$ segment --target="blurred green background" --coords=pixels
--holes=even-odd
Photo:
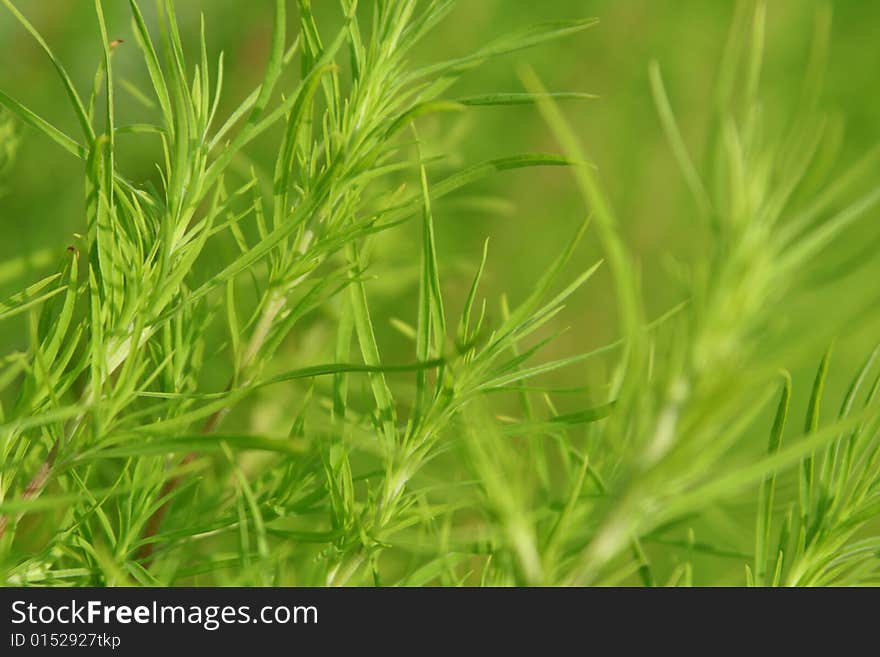
[[[673,262],[685,261],[707,247],[691,201],[656,118],[648,81],[648,63],[658,60],[685,142],[700,163],[713,115],[713,87],[735,2],[730,0],[461,0],[452,15],[412,54],[417,61],[431,61],[469,52],[498,34],[542,20],[596,16],[601,24],[576,36],[495,61],[468,74],[450,96],[522,90],[518,68],[530,64],[550,90],[594,92],[600,98],[565,106],[618,212],[626,242],[640,263],[647,316],[656,317],[684,297]],[[519,299],[584,218],[585,208],[567,172],[553,168],[505,173],[436,206],[436,220],[444,280],[454,304],[464,295],[485,237],[491,238],[485,292],[490,301],[503,293]],[[82,164],[31,129],[19,129],[16,161],[0,178],[0,264],[23,254],[49,253],[18,272],[0,268],[0,296],[5,297],[49,271],[77,232],[85,231]],[[833,1],[834,21],[823,104],[845,131],[838,170],[842,170],[880,138],[880,95],[875,91],[880,63],[880,2]],[[229,0],[178,2],[184,40],[196,53],[199,11],[205,13],[210,54],[225,53],[224,106],[227,112],[259,81],[269,45],[272,3]],[[428,121],[419,130],[428,147],[448,152],[453,165],[522,152],[558,150],[534,107],[488,108]],[[774,0],[768,4],[767,42],[762,88],[771,122],[782,128],[796,105],[817,3],[810,0]],[[77,128],[52,67],[30,36],[4,11],[0,11],[0,88],[73,135]],[[67,67],[82,92],[88,91],[101,51],[91,4],[78,0],[31,0],[18,3]],[[412,231],[404,227],[381,240],[374,270],[375,314],[413,320],[417,250]],[[616,337],[613,290],[605,272],[576,296],[559,321],[573,327],[550,348],[559,355],[601,346]],[[816,312],[835,314],[848,298],[865,299],[880,285],[880,259],[873,258],[863,270],[792,301],[791,316],[808,330]],[[842,327],[828,387],[835,406],[846,381],[880,336],[877,312]],[[125,41],[115,55],[117,74],[143,89],[146,73],[132,37],[127,1],[106,1],[110,36]],[[156,150],[130,148],[121,140],[123,171],[136,182],[155,177]],[[877,218],[870,217],[845,234],[837,246],[842,253],[877,243]],[[796,413],[809,392],[809,378],[821,354],[821,350],[789,365],[795,375]],[[0,324],[0,349],[4,353],[27,345],[23,318]],[[123,124],[149,119],[151,113],[125,91],[119,93],[118,112]],[[598,364],[560,374],[563,384],[599,384],[609,374]],[[410,360],[391,324],[380,328],[379,340],[388,361]],[[579,269],[602,256],[597,240],[588,235],[577,257]],[[326,26],[338,20],[338,2],[319,0],[314,8]],[[273,143],[268,138],[248,153],[257,165],[271,163]],[[308,342],[307,332],[293,339]],[[724,533],[723,518],[714,530]]]

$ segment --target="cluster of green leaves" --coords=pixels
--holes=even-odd
[[[531,69],[521,72],[526,92],[447,98],[459,77],[490,59],[582,31],[596,21],[551,22],[524,29],[454,59],[413,68],[409,61],[416,46],[454,7],[445,0],[381,0],[361,8],[355,0],[340,0],[339,26],[320,29],[309,2],[277,0],[269,58],[260,85],[224,117],[222,54],[211,62],[204,21],[190,65],[172,0],[158,0],[158,39],[134,0],[129,2],[137,53],[110,37],[101,0],[93,3],[102,53],[90,92],[85,98],[40,34],[10,0],[0,1],[45,52],[58,74],[82,134],[75,139],[2,91],[0,106],[84,163],[86,232],[65,250],[60,269],[0,304],[0,319],[26,318],[28,347],[3,357],[0,387],[13,402],[0,410],[0,564],[7,582],[31,584],[480,584],[692,583],[695,553],[750,562],[746,578],[755,585],[874,583],[879,565],[875,520],[880,482],[880,417],[875,353],[856,377],[836,421],[823,427],[818,414],[830,358],[822,360],[803,436],[783,439],[792,385],[786,377],[766,454],[747,449],[778,386],[778,371],[828,343],[837,326],[793,327],[775,313],[779,303],[808,289],[817,272],[817,254],[880,201],[877,189],[851,199],[874,165],[876,150],[836,180],[827,181],[841,139],[818,109],[830,14],[820,13],[798,113],[784,134],[771,129],[759,91],[765,15],[762,3],[740,2],[719,77],[714,128],[705,167],[694,164],[680,131],[657,64],[649,72],[657,110],[709,244],[705,257],[680,268],[685,301],[654,321],[645,319],[635,261],[622,238],[615,210],[557,103],[587,94],[546,92]],[[558,165],[572,171],[590,215],[518,305],[502,298],[497,322],[480,293],[488,242],[459,309],[450,307],[433,215],[437,200],[498,171]],[[414,123],[423,116],[497,105],[536,105],[564,154],[522,153],[450,170],[441,157],[427,157]],[[387,230],[417,224],[417,301],[412,325],[394,320],[413,354],[409,363],[388,364],[380,352],[370,275]],[[602,265],[614,282],[620,339],[604,348],[559,359],[538,359],[566,302]],[[693,528],[700,516],[757,490],[754,554],[698,542]],[[600,354],[617,364],[602,392],[541,386],[541,377],[568,366],[585,367]],[[118,142],[132,139],[160,145],[153,182],[129,180]],[[583,234],[594,230],[606,256],[563,283]],[[114,99],[119,88],[133,92],[155,116],[155,123],[121,123]],[[113,63],[121,55],[143,59],[149,94],[117,75]],[[276,140],[275,161],[267,167],[247,157],[249,146],[266,135]],[[326,336],[327,363],[316,364],[303,340],[318,326]],[[654,544],[682,555],[668,573],[651,562]]]
[[[856,420],[848,417],[819,430],[818,404],[823,388],[817,384],[805,434],[786,449],[779,448],[785,411],[777,415],[769,456],[744,460],[737,448],[747,444],[780,370],[829,339],[841,324],[830,321],[805,328],[788,324],[776,312],[783,301],[807,290],[821,264],[816,255],[831,251],[836,236],[875,208],[880,198],[876,187],[853,200],[846,197],[867,180],[875,150],[836,180],[826,180],[841,138],[818,107],[830,27],[830,9],[820,10],[796,116],[782,130],[774,129],[758,89],[763,60],[766,6],[761,2],[742,2],[738,5],[718,79],[715,122],[703,168],[697,166],[687,151],[656,63],[650,66],[650,79],[658,116],[708,236],[707,257],[680,268],[687,305],[669,321],[667,337],[645,333],[639,320],[635,266],[623,256],[616,272],[620,318],[628,340],[615,387],[616,414],[603,426],[598,456],[610,455],[611,495],[582,515],[582,526],[589,525],[569,581],[584,583],[613,581],[636,570],[646,584],[655,581],[643,543],[678,544],[685,549],[681,563],[671,571],[667,583],[692,582],[692,555],[697,550],[724,556],[738,556],[736,549],[697,544],[691,527],[683,538],[675,538],[699,513],[734,502],[744,489],[764,476],[756,553],[757,575],[750,580],[766,585],[766,534],[773,514],[773,473],[801,462],[800,535],[791,546],[784,536],[775,557],[778,569],[802,558],[819,532],[817,523],[831,523],[825,530],[840,540],[812,566],[818,569],[849,552],[846,543],[873,519],[863,500],[837,489],[859,481],[869,489],[877,486],[877,472],[869,456],[861,460],[858,471],[846,471],[841,481],[837,442]],[[584,197],[611,230],[617,219],[590,170],[578,170]],[[879,439],[873,422],[878,410],[870,394],[855,442],[869,455]],[[877,575],[875,553],[847,573],[840,569],[822,583],[865,583]],[[576,141],[558,111],[548,104],[544,112],[569,154],[576,154]],[[831,500],[866,511],[850,523],[826,516]],[[828,448],[822,467],[821,487],[813,483],[814,451]],[[632,558],[609,578],[607,566],[628,552]],[[605,238],[608,255],[621,252],[613,239]],[[832,283],[835,273],[822,270],[822,283]],[[848,270],[865,263],[865,255],[858,256]],[[793,574],[788,584],[810,583]],[[844,403],[846,416],[854,402]]]
[[[431,455],[441,431],[468,397],[539,373],[509,373],[521,359],[505,351],[552,317],[573,287],[543,303],[550,279],[484,344],[474,345],[484,317],[475,315],[476,281],[453,345],[447,338],[429,202],[494,172],[523,167],[567,164],[563,157],[539,154],[516,155],[465,168],[428,187],[425,162],[409,155],[418,144],[401,136],[414,118],[432,112],[535,101],[530,94],[497,94],[449,101],[437,99],[461,74],[491,58],[580,31],[594,21],[546,23],[492,42],[471,55],[413,70],[406,67],[406,53],[452,8],[452,2],[377,2],[365,32],[354,2],[342,1],[343,24],[329,40],[321,37],[307,0],[298,2],[299,36],[288,43],[286,2],[277,1],[270,57],[262,82],[223,122],[217,117],[223,78],[223,57],[210,67],[203,23],[198,62],[189,74],[173,2],[160,1],[161,47],[157,45],[136,2],[131,2],[133,29],[152,87],[160,123],[121,125],[113,108],[118,85],[112,64],[119,42],[109,38],[101,0],[94,4],[103,52],[90,96],[83,101],[61,62],[22,13],[8,0],[3,4],[41,46],[59,74],[82,131],[81,141],[69,136],[5,93],[0,99],[10,111],[85,163],[87,232],[79,245],[70,246],[63,270],[29,287],[3,305],[3,316],[30,313],[30,349],[8,356],[2,385],[18,387],[14,406],[3,414],[2,508],[9,581],[175,581],[188,573],[233,565],[181,560],[177,547],[198,533],[227,532],[240,535],[240,563],[260,556],[261,581],[273,580],[268,536],[305,501],[323,509],[328,527],[322,579],[347,582],[365,555],[376,554],[380,535],[412,501],[406,491],[408,480]],[[414,365],[394,368],[380,362],[364,282],[371,236],[414,216],[424,217],[422,296]],[[332,409],[306,428],[306,415],[291,419],[289,436],[276,439],[214,432],[229,411],[259,388],[332,374]],[[333,306],[339,311],[338,362],[267,375],[267,364],[296,324],[312,311]],[[170,502],[198,480],[186,474],[207,467],[191,457],[220,451],[232,472],[232,497],[225,488],[202,503],[221,511],[203,516],[205,526],[193,527],[180,507],[163,523]],[[160,140],[162,151],[158,185],[135,185],[122,174],[116,146],[123,136]],[[347,452],[357,433],[366,434],[383,470],[369,483],[382,493],[356,496]],[[282,132],[274,171],[267,175],[253,167],[241,174],[242,148],[276,126]],[[18,537],[24,513],[58,509],[58,532],[33,555]],[[417,388],[405,429],[398,424],[398,405],[384,377],[395,369],[416,370]],[[376,409],[356,416],[347,406],[347,378],[357,371],[368,374]],[[205,361],[217,350],[230,355],[229,385],[217,392],[203,389]],[[238,462],[242,452],[257,449],[277,454],[276,460],[251,483]],[[213,272],[201,265],[210,242],[230,238],[238,252]],[[394,186],[394,176],[416,166],[423,187],[416,195]],[[301,67],[294,87],[276,93],[279,81],[297,56]],[[226,321],[228,334],[219,345],[207,341],[216,316]],[[363,363],[348,363],[355,336]],[[252,285],[246,302],[237,299],[246,277]],[[348,69],[336,62],[347,49]],[[183,462],[166,458],[189,451]]]
[[[877,412],[870,412],[880,390],[880,373],[873,371],[880,349],[875,349],[848,388],[838,415],[838,424],[818,432],[820,405],[831,356],[830,348],[820,363],[814,383],[804,428],[808,443],[818,442],[826,446],[817,454],[811,451],[800,462],[797,471],[797,501],[786,506],[775,549],[771,550],[772,542],[771,529],[776,489],[776,474],[768,475],[761,485],[757,517],[754,571],[747,567],[747,580],[754,585],[827,585],[843,582],[876,584],[879,571],[877,560],[878,537],[872,525],[879,513],[880,449]],[[779,453],[791,395],[791,380],[785,377],[768,448],[769,455],[775,456]]]
[[[856,470],[849,470],[853,458],[843,458],[840,433],[850,431],[858,418],[848,417],[865,370],[853,385],[838,422],[820,429],[818,409],[825,369],[818,379],[804,435],[785,450],[780,445],[789,392],[776,420],[767,457],[743,462],[737,448],[746,443],[768,398],[778,371],[831,338],[841,322],[819,322],[808,330],[788,324],[776,312],[785,300],[805,292],[815,281],[817,268],[825,285],[841,273],[823,270],[819,253],[830,254],[836,236],[877,207],[880,194],[875,186],[853,200],[847,197],[867,181],[877,154],[874,150],[838,179],[826,180],[841,137],[818,107],[830,27],[830,9],[820,10],[796,116],[781,130],[774,130],[758,89],[764,52],[765,4],[742,2],[738,7],[718,80],[715,127],[709,140],[705,180],[689,154],[678,127],[656,62],[650,66],[650,79],[660,121],[708,235],[707,258],[680,268],[687,295],[686,307],[668,323],[675,335],[655,339],[633,326],[615,397],[617,412],[604,428],[601,454],[614,454],[610,501],[584,513],[583,521],[599,525],[588,532],[571,582],[607,581],[602,569],[617,555],[631,550],[630,570],[638,569],[645,583],[654,581],[642,542],[679,543],[693,554],[695,542],[692,529],[682,539],[669,538],[699,512],[734,501],[744,488],[766,474],[759,515],[755,583],[768,584],[765,555],[770,519],[778,510],[773,504],[773,472],[800,463],[800,520],[788,524],[775,556],[777,569],[792,569],[787,583],[865,583],[876,577],[877,555],[847,544],[861,531],[868,530],[876,512],[871,495],[879,482],[872,455],[877,443],[875,393],[870,393],[850,445],[861,454]],[[631,265],[617,268],[620,310],[625,326],[638,314],[630,300],[636,296],[637,282]],[[582,169],[579,180],[587,201],[612,227],[616,219],[589,170]],[[547,106],[548,120],[573,155],[576,143],[557,111]],[[815,571],[835,565],[827,579],[805,579],[799,572],[804,555],[816,554]],[[668,582],[692,582],[692,562],[687,558],[671,573]],[[814,480],[814,451],[827,448],[819,477]],[[857,254],[847,262],[847,271],[858,270],[867,257]],[[703,545],[700,549],[733,557],[737,552]],[[826,532],[838,542],[811,548]],[[828,516],[833,505],[844,505],[840,516]],[[858,549],[857,565],[849,562],[850,549]],[[845,558],[853,570],[845,571],[835,560]],[[796,535],[788,545],[789,529]]]

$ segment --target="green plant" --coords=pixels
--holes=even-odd
[[[344,24],[325,45],[306,1],[299,3],[301,33],[292,45],[286,42],[286,3],[279,0],[269,63],[262,84],[215,130],[223,68],[221,55],[212,77],[203,30],[200,61],[189,78],[172,2],[163,2],[163,65],[137,4],[131,3],[135,34],[149,73],[162,124],[117,126],[114,108],[114,53],[100,1],[95,6],[104,52],[89,100],[81,101],[68,74],[23,15],[9,2],[3,3],[44,48],[59,73],[82,128],[84,144],[63,133],[6,95],[1,98],[10,110],[85,162],[88,229],[81,248],[72,245],[64,271],[40,282],[9,303],[6,315],[43,307],[31,320],[31,350],[10,357],[6,384],[16,383],[21,391],[4,424],[5,501],[3,521],[7,546],[16,534],[19,512],[53,507],[61,498],[73,501],[61,523],[71,528],[55,536],[45,552],[16,565],[9,579],[16,580],[59,550],[79,563],[124,562],[112,575],[148,583],[177,577],[173,535],[161,522],[170,499],[186,491],[197,455],[219,451],[227,458],[237,492],[214,521],[241,533],[242,560],[251,561],[254,539],[259,560],[268,560],[266,503],[276,509],[305,493],[326,507],[334,526],[326,535],[349,573],[378,543],[368,533],[384,530],[404,504],[406,481],[433,449],[435,432],[461,402],[445,387],[451,362],[440,300],[429,201],[500,169],[566,164],[563,158],[538,154],[504,158],[465,169],[428,188],[424,165],[420,162],[423,191],[415,195],[389,189],[389,178],[413,165],[398,134],[418,115],[473,106],[533,102],[528,94],[498,94],[451,101],[434,100],[463,72],[486,59],[589,27],[591,21],[546,24],[494,42],[471,55],[412,71],[404,69],[404,54],[451,8],[449,3],[394,2],[377,4],[368,34],[362,34],[354,3],[343,2]],[[395,405],[377,349],[364,284],[370,236],[398,224],[414,214],[424,215],[425,246],[417,361],[398,369],[418,371],[417,397],[405,431],[398,428]],[[216,435],[215,430],[234,405],[263,386],[333,374],[331,424],[303,437],[306,417],[292,423],[289,438],[276,440],[244,435]],[[265,370],[284,338],[307,313],[335,305],[340,313],[339,362],[269,376]],[[355,504],[344,437],[374,427],[382,463],[381,495]],[[160,187],[136,187],[121,174],[115,144],[127,133],[160,139],[164,155]],[[276,123],[284,128],[266,211],[259,174],[253,169],[230,189],[226,182],[240,149]],[[226,389],[208,393],[198,387],[207,352],[218,347],[231,356],[230,383]],[[376,412],[348,418],[345,378],[356,371],[370,376]],[[473,394],[506,365],[497,361],[512,338],[504,334],[474,367],[474,379],[460,395]],[[256,492],[236,459],[247,448],[276,452],[280,460],[260,478]],[[196,271],[194,267],[210,240],[232,239],[239,252],[216,271]],[[526,334],[555,308],[540,308],[535,298],[504,331]],[[272,106],[273,89],[295,55],[301,59],[301,82]],[[251,274],[257,301],[245,307],[250,319],[239,320],[238,278]],[[216,315],[224,317],[229,333],[223,344],[208,344],[204,334]],[[466,355],[481,323],[463,320],[458,346]],[[351,79],[345,88],[336,60],[343,46],[349,50]],[[190,450],[192,455],[169,471],[162,455]],[[345,365],[354,334],[365,364]],[[443,368],[436,391],[426,372]],[[51,482],[58,482],[64,492],[43,494]],[[164,546],[149,571],[155,542]]]
[[[671,321],[677,334],[674,340],[656,340],[642,330],[637,311],[637,282],[633,265],[622,256],[616,270],[619,313],[629,338],[616,389],[614,416],[601,433],[605,453],[617,444],[614,479],[609,503],[588,510],[581,522],[592,526],[568,582],[604,582],[603,567],[625,550],[632,550],[631,569],[638,569],[646,583],[653,581],[641,542],[661,539],[689,516],[721,499],[734,499],[744,486],[765,475],[757,525],[755,584],[770,583],[765,552],[773,507],[774,471],[800,462],[800,516],[791,545],[786,543],[791,520],[774,555],[777,569],[792,569],[787,583],[870,583],[875,575],[876,556],[846,544],[876,516],[872,493],[878,482],[872,455],[877,444],[875,392],[871,392],[861,413],[850,416],[855,396],[872,360],[852,386],[839,421],[819,430],[818,406],[828,360],[817,378],[804,436],[787,449],[779,448],[791,389],[788,382],[774,426],[769,455],[763,461],[724,467],[753,429],[777,371],[800,350],[809,350],[836,330],[834,323],[814,326],[812,334],[779,321],[776,310],[786,296],[804,294],[819,252],[830,249],[834,238],[877,205],[880,195],[876,187],[842,209],[835,209],[876,158],[874,150],[841,178],[823,186],[821,164],[836,145],[818,103],[830,27],[830,10],[819,11],[798,114],[782,135],[765,125],[766,110],[758,91],[764,48],[765,4],[739,3],[720,75],[716,104],[718,116],[710,143],[710,180],[703,181],[680,135],[657,63],[650,65],[650,80],[661,124],[712,242],[707,259],[691,266],[686,279],[689,294],[686,307]],[[606,252],[625,253],[614,238],[615,216],[592,172],[581,166],[577,171],[584,197],[606,227]],[[576,141],[555,106],[545,101],[544,113],[570,157],[579,156]],[[691,581],[691,565],[686,563],[672,573],[669,582]],[[835,565],[827,579],[805,579],[801,570],[830,568]],[[848,470],[853,458],[840,455],[848,449],[862,452],[858,472]],[[845,572],[839,561],[853,559],[859,566]],[[856,428],[846,449],[841,434]],[[805,552],[820,562],[801,565]],[[814,453],[825,447],[820,466]],[[695,547],[692,533],[684,544]],[[824,283],[834,278],[823,271]],[[841,515],[828,514],[833,505]]]
[[[233,110],[223,115],[223,56],[210,60],[204,19],[192,66],[171,0],[158,1],[159,40],[134,0],[130,4],[135,47],[109,33],[101,0],[93,4],[103,54],[89,96],[84,98],[50,47],[10,0],[1,2],[37,41],[58,73],[82,134],[75,139],[1,91],[0,105],[84,164],[86,232],[67,248],[62,268],[1,304],[0,319],[25,318],[28,347],[5,356],[0,384],[11,403],[0,409],[0,558],[7,582],[23,584],[525,584],[692,583],[695,552],[748,562],[750,584],[873,584],[877,578],[878,385],[872,356],[853,384],[837,421],[821,427],[818,411],[829,359],[819,368],[803,437],[782,439],[792,387],[786,377],[766,455],[751,448],[782,370],[828,343],[840,325],[828,320],[806,332],[776,314],[782,299],[806,294],[817,271],[827,281],[817,254],[880,201],[876,188],[849,201],[872,169],[878,150],[830,184],[823,182],[836,145],[817,104],[831,14],[820,12],[799,113],[782,137],[768,127],[759,90],[764,28],[764,5],[742,2],[719,77],[717,119],[705,168],[691,160],[656,63],[649,75],[659,117],[705,230],[706,256],[682,268],[682,302],[654,321],[645,319],[637,264],[622,236],[615,209],[558,105],[588,94],[547,92],[531,68],[520,71],[526,91],[456,97],[449,91],[460,77],[493,58],[581,32],[596,21],[556,21],[524,29],[456,58],[412,67],[412,50],[454,7],[440,0],[341,1],[336,29],[320,28],[310,2],[277,0],[269,58],[261,83]],[[449,294],[447,261],[435,235],[436,202],[499,171],[548,166],[571,170],[590,215],[522,301],[488,304],[480,295],[489,242],[460,300]],[[525,153],[455,168],[415,128],[422,117],[501,105],[535,105],[558,140],[564,155]],[[602,268],[612,276],[621,338],[604,348],[557,358],[539,356],[558,335],[557,317],[573,294]],[[416,308],[392,318],[411,357],[391,364],[381,354],[373,273],[382,269],[383,242],[397,229],[416,235],[409,280],[417,290]],[[757,512],[743,524],[756,545],[752,554],[696,540],[695,518],[760,487]],[[601,391],[544,385],[561,368],[587,368],[600,358],[613,358],[614,370]],[[137,183],[126,174],[123,140],[159,145],[156,177]],[[125,123],[117,114],[117,94],[122,88],[143,100],[156,123]],[[144,61],[148,92],[120,77],[114,64],[122,54]],[[579,266],[578,243],[595,232],[605,261]],[[250,147],[269,134],[276,142],[270,167],[248,157]],[[668,546],[679,563],[655,567],[650,554],[655,546]],[[800,475],[796,504],[783,484],[795,465]]]

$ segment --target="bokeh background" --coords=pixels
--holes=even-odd
[[[713,86],[734,8],[733,0],[460,0],[454,13],[412,53],[416,61],[431,61],[468,52],[496,35],[540,20],[597,16],[601,24],[576,36],[500,59],[469,73],[450,95],[522,90],[518,68],[530,64],[550,90],[594,92],[599,99],[564,105],[617,210],[627,244],[640,262],[647,315],[656,317],[684,297],[673,265],[700,253],[706,242],[656,116],[648,82],[648,63],[659,61],[671,101],[689,149],[700,163],[713,115]],[[453,304],[464,295],[485,237],[491,238],[485,291],[490,300],[506,292],[513,300],[522,296],[583,219],[586,211],[568,173],[557,168],[504,173],[436,206],[436,218],[444,281]],[[50,271],[75,233],[84,231],[82,164],[31,129],[16,131],[15,165],[0,170],[0,299]],[[834,20],[823,105],[844,129],[839,171],[880,139],[880,94],[876,93],[880,63],[880,2],[832,1]],[[271,1],[189,0],[177,3],[185,43],[196,53],[199,13],[205,12],[210,54],[226,53],[224,107],[230,110],[259,81],[270,41]],[[557,150],[548,130],[534,107],[488,108],[425,122],[421,134],[427,144],[447,152],[452,163],[467,163],[520,152]],[[766,60],[761,87],[772,122],[782,128],[795,107],[818,3],[811,0],[772,0],[768,5]],[[53,69],[31,37],[4,11],[0,11],[0,87],[73,135],[77,128]],[[101,53],[91,5],[77,0],[30,0],[18,3],[64,63],[82,92],[88,91]],[[411,319],[416,289],[417,245],[406,227],[381,239],[374,269],[375,315]],[[616,337],[613,291],[606,274],[601,274],[574,298],[559,321],[573,327],[550,348],[560,355],[601,346]],[[858,271],[799,299],[793,317],[807,332],[818,313],[834,315],[849,297],[859,303],[880,287],[880,259],[872,258]],[[846,381],[880,336],[877,313],[866,312],[859,320],[842,324],[829,385],[829,397],[836,406]],[[132,37],[127,1],[106,1],[110,34],[125,41],[115,55],[117,76],[143,88],[147,76]],[[129,147],[121,140],[124,171],[134,180],[153,178],[157,151]],[[876,214],[842,236],[837,247],[842,253],[878,243]],[[822,350],[789,363],[795,378],[796,416],[809,392],[810,376]],[[607,381],[607,367],[597,363],[559,374],[561,384],[587,385]],[[25,347],[24,319],[0,323],[0,352]],[[379,327],[379,340],[388,361],[409,361],[391,324]],[[149,118],[149,113],[129,94],[119,91],[118,112],[124,123]],[[589,235],[578,251],[578,269],[602,256],[597,240]],[[339,20],[336,1],[317,0],[312,4],[325,26]],[[271,136],[248,153],[257,165],[272,162]],[[304,332],[293,340],[318,340]],[[143,3],[150,21],[152,3]],[[714,531],[724,533],[723,518]]]

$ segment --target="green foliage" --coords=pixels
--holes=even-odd
[[[82,230],[55,271],[0,302],[0,320],[18,321],[26,344],[0,362],[0,567],[8,584],[113,584],[398,585],[694,584],[704,558],[747,563],[747,583],[758,585],[877,584],[880,462],[877,349],[854,378],[834,421],[821,418],[832,350],[820,362],[801,435],[786,435],[793,394],[804,384],[785,372],[827,345],[841,326],[829,318],[807,327],[793,323],[779,308],[836,278],[822,267],[843,233],[876,211],[880,191],[869,188],[874,152],[838,177],[825,180],[835,135],[819,104],[831,14],[820,10],[797,112],[782,131],[774,131],[761,90],[766,14],[763,3],[740,2],[722,62],[706,158],[692,157],[657,62],[648,71],[659,122],[693,201],[690,210],[706,245],[681,271],[682,301],[649,322],[639,262],[627,240],[624,220],[561,106],[595,98],[583,92],[547,92],[533,68],[520,69],[524,89],[458,96],[449,91],[461,78],[501,56],[577,37],[596,20],[552,21],[516,30],[471,52],[416,65],[418,48],[454,7],[442,0],[339,1],[334,17],[315,13],[310,0],[276,1],[265,70],[239,104],[227,109],[224,55],[213,56],[204,17],[198,35],[183,34],[173,0],[158,0],[155,21],[129,0],[132,42],[114,40],[102,0],[93,2],[99,57],[88,97],[37,30],[10,0],[2,0],[12,19],[34,39],[60,79],[79,132],[76,137],[5,92],[0,93],[0,176],[12,164],[22,124],[79,160],[85,189]],[[553,167],[572,173],[587,216],[574,235],[554,235],[559,255],[532,254],[543,271],[518,302],[485,300],[485,278],[492,270],[488,240],[458,290],[449,251],[438,239],[438,203],[505,171]],[[474,108],[516,107],[543,117],[562,153],[513,153],[469,164],[443,154],[447,143],[420,127],[435,120],[458,122]],[[605,347],[557,352],[564,309],[604,275],[611,280],[619,338]],[[696,540],[708,521],[742,506],[747,497],[747,519],[735,522],[748,544]],[[131,176],[125,145],[155,148],[153,178]],[[0,264],[0,282],[14,281],[51,257],[37,252]],[[605,378],[601,387],[555,385],[572,370]],[[384,329],[389,322],[398,330],[404,361],[388,359]],[[415,297],[389,294],[375,283],[383,267]],[[389,259],[386,246],[403,229],[413,234],[403,259]],[[122,90],[148,108],[149,122],[123,114]],[[596,236],[603,260],[584,262],[582,243]],[[253,154],[270,143],[267,163]],[[128,79],[136,59],[141,82]]]

